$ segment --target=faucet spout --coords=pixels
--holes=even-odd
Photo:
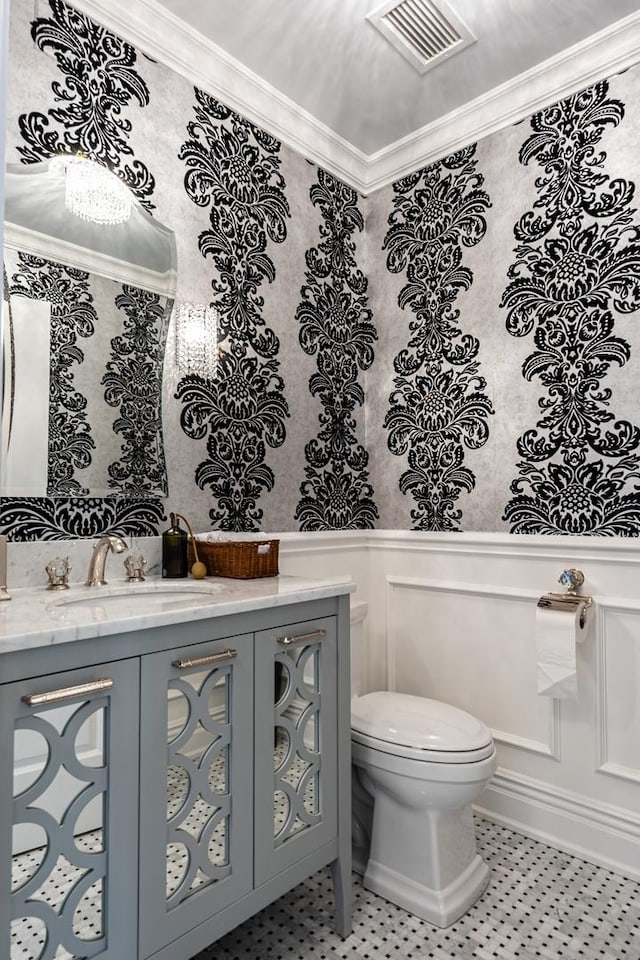
[[[10,595],[7,590],[7,540],[6,535],[0,535],[0,601],[9,600],[11,599]]]
[[[129,549],[125,540],[117,534],[102,536],[98,541],[93,550],[89,565],[88,575],[85,585],[91,587],[98,586],[102,586],[106,584],[105,575],[105,568],[107,555],[111,552],[117,553],[121,553]]]

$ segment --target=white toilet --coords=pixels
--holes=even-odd
[[[487,887],[490,870],[477,853],[472,806],[496,769],[496,751],[489,729],[473,716],[453,706],[425,698],[392,692],[364,693],[365,672],[363,623],[367,604],[352,602],[351,631],[352,699],[351,704],[353,792],[353,841],[354,869],[363,874],[364,886],[417,916],[439,927],[446,927],[463,915]]]

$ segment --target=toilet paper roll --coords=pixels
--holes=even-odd
[[[582,641],[588,632],[589,620],[588,611],[583,604],[579,604],[574,612],[555,610],[544,607],[536,607],[537,686],[538,694],[563,699],[575,699],[577,695],[576,654],[576,644]],[[580,622],[584,610],[584,627]]]

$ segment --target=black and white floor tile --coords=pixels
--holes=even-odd
[[[344,941],[333,932],[333,895],[328,872],[319,873],[202,952],[194,960],[416,960],[636,960],[640,960],[640,884],[486,821],[477,821],[479,850],[492,869],[491,884],[483,896],[462,919],[444,931],[412,916],[363,888],[359,878],[354,878],[354,914],[352,935]]]

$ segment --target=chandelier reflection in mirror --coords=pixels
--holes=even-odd
[[[214,306],[186,302],[178,305],[176,313],[175,341],[176,353],[176,365],[181,374],[196,374],[206,379],[215,379],[217,371],[218,351],[218,313]]]
[[[49,170],[56,175],[65,173],[65,205],[71,213],[85,220],[106,225],[122,223],[128,220],[131,214],[132,196],[126,185],[113,173],[103,165],[85,156],[61,155],[52,159]]]

